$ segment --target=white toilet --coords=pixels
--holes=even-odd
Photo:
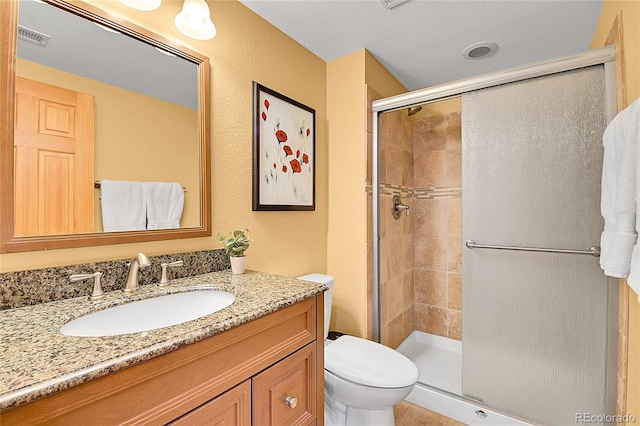
[[[412,390],[419,377],[419,370],[413,362],[398,352],[384,345],[364,339],[351,336],[342,336],[334,341],[327,340],[332,302],[333,277],[322,274],[311,274],[298,277],[300,279],[324,284],[330,289],[325,292],[325,336],[324,372],[325,396],[324,418],[326,426],[394,426],[393,406],[405,399]]]

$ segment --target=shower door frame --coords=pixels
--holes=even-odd
[[[372,101],[372,200],[371,204],[372,230],[372,335],[374,341],[380,342],[381,333],[380,314],[380,149],[380,114],[445,100],[462,95],[463,93],[495,86],[563,72],[595,65],[604,65],[605,101],[605,112],[607,124],[617,115],[615,64],[615,53],[613,45],[602,48],[591,50],[584,53],[491,73],[417,90],[378,100]],[[607,277],[609,290],[608,299],[607,360],[605,406],[606,413],[616,413],[618,294],[618,280]]]

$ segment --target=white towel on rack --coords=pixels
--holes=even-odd
[[[601,251],[600,264],[606,275],[621,278],[627,278],[634,291],[640,294],[640,250],[636,244],[639,226],[638,217],[638,181],[639,162],[637,147],[640,142],[640,99],[618,114],[607,127],[603,136],[604,153],[603,166],[601,212],[605,221],[604,230],[601,237]]]
[[[147,229],[156,229],[179,228],[184,205],[184,191],[181,185],[177,183],[157,182],[146,182],[145,185],[147,205]]]
[[[141,182],[114,180],[105,180],[103,179],[101,183],[101,198],[103,230],[106,232],[142,230],[146,229],[146,193]]]

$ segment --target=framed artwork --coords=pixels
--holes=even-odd
[[[254,107],[253,164],[253,211],[315,210],[315,110],[259,84],[254,81],[253,86]]]

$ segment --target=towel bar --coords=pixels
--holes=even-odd
[[[592,246],[585,250],[558,249],[550,248],[542,248],[524,247],[510,246],[490,245],[478,244],[472,240],[467,240],[465,244],[467,248],[472,249],[478,248],[483,249],[511,250],[518,251],[540,252],[555,253],[569,254],[590,255],[596,257],[600,257],[600,247],[596,246]]]
[[[101,187],[101,182],[100,180],[96,180],[94,183],[94,188],[96,189],[100,189]],[[187,190],[186,187],[182,186],[183,190],[185,191]]]

